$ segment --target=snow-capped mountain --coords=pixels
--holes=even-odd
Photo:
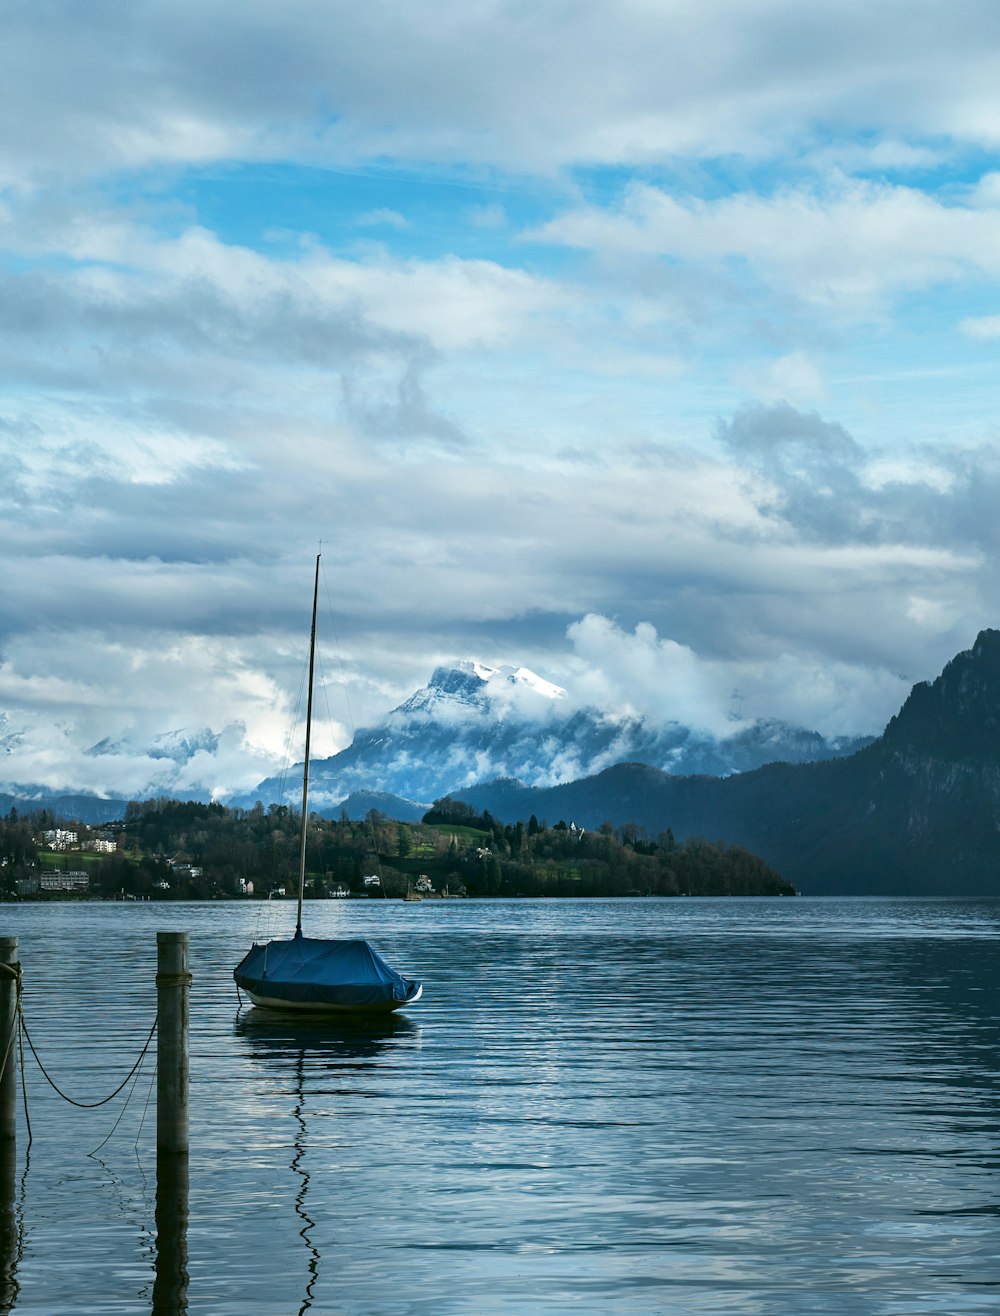
[[[85,752],[91,756],[141,755],[153,760],[168,759],[178,764],[185,764],[198,753],[214,754],[219,746],[221,736],[206,726],[195,730],[185,729],[162,733],[140,743],[128,737],[112,740],[106,737]]]
[[[12,754],[23,741],[23,732],[13,729],[6,714],[0,713],[0,754]]]
[[[469,709],[488,714],[492,710],[502,714],[505,693],[510,697],[537,695],[540,700],[553,702],[565,698],[566,691],[523,667],[515,668],[507,666],[495,668],[474,660],[462,660],[452,667],[436,668],[429,683],[409,697],[390,716],[426,715],[451,719],[458,710]]]
[[[58,808],[54,801],[77,801],[74,815],[84,820],[121,816],[125,802],[163,796],[200,800],[223,799],[232,793],[235,784],[245,783],[254,771],[266,771],[274,759],[247,745],[246,728],[240,723],[231,723],[217,732],[208,727],[179,729],[150,736],[133,733],[103,739],[81,751],[71,747],[64,732],[65,759],[60,779],[45,785],[24,775],[0,781],[0,803],[21,801],[35,808]],[[4,766],[16,764],[18,751],[25,742],[35,763],[50,769],[43,753],[32,749],[30,727],[10,737],[13,743]],[[109,813],[99,801],[118,801],[118,809]],[[0,726],[0,754],[6,748]],[[96,802],[92,809],[85,802],[91,795]]]
[[[437,668],[427,685],[411,695],[373,727],[358,731],[351,746],[311,767],[310,806],[334,814],[346,798],[397,798],[396,809],[408,802],[415,815],[437,798],[504,777],[532,787],[550,787],[587,777],[621,762],[639,762],[675,774],[726,776],[778,760],[795,763],[847,756],[871,739],[833,739],[778,721],[734,722],[732,734],[719,737],[684,725],[577,705],[568,692],[524,667],[495,667],[471,660]],[[50,797],[89,794],[126,800],[170,795],[186,799],[217,799],[244,806],[295,799],[299,769],[262,780],[252,791],[242,787],[255,763],[264,772],[274,760],[247,742],[246,728],[235,722],[216,731],[208,727],[181,729],[145,737],[134,734],[100,740],[78,755],[75,767],[58,786],[0,780],[0,798],[46,807]],[[16,761],[25,729],[13,727],[0,716],[0,749],[9,765]]]
[[[774,761],[804,762],[848,755],[868,743],[867,739],[826,739],[819,734],[773,720],[734,725],[733,735],[721,739],[674,722],[658,726],[641,717],[609,714],[592,708],[573,709],[564,690],[524,668],[490,667],[474,660],[436,669],[428,685],[407,698],[377,726],[359,731],[350,747],[311,766],[310,802],[318,810],[332,811],[348,796],[361,791],[380,792],[423,803],[502,776],[535,786],[547,786],[578,779],[623,761],[642,762],[676,774],[730,775]],[[253,791],[234,798],[233,802],[246,805],[277,799],[287,777],[266,779]]]

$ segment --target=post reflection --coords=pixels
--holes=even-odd
[[[372,1020],[347,1016],[338,1019],[304,1021],[297,1017],[253,1008],[240,1013],[233,1028],[236,1035],[245,1041],[254,1059],[271,1069],[291,1071],[291,1113],[296,1125],[289,1168],[298,1181],[293,1203],[298,1222],[298,1233],[304,1245],[305,1272],[299,1316],[303,1316],[315,1304],[322,1257],[313,1234],[318,1224],[308,1205],[312,1172],[308,1163],[308,1079],[342,1067],[356,1069],[375,1062],[394,1040],[419,1037],[420,1027],[402,1015],[389,1015]]]
[[[152,1316],[181,1316],[188,1311],[188,1255],[187,1236],[189,1205],[189,1167],[187,1153],[160,1153],[157,1158],[156,1210],[156,1254],[152,1309]]]
[[[20,1291],[17,1275],[23,1244],[23,1235],[21,1215],[16,1198],[16,1148],[12,1142],[0,1141],[0,1313],[6,1313],[14,1310]]]

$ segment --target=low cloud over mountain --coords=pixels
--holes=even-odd
[[[507,822],[535,815],[550,822],[560,818],[591,828],[606,820],[646,829],[654,836],[669,827],[678,839],[700,834],[745,846],[776,868],[804,894],[996,896],[1000,853],[1000,630],[983,630],[972,648],[956,655],[933,682],[918,682],[879,738],[851,757],[806,764],[773,764],[726,778],[671,775],[637,763],[619,764],[587,779],[542,789],[499,780],[465,792],[466,802]]]
[[[719,733],[673,720],[657,721],[638,711],[604,712],[595,707],[581,707],[562,689],[522,667],[490,667],[472,660],[436,669],[428,685],[415,693],[373,728],[361,730],[346,750],[313,764],[309,797],[314,808],[329,810],[357,791],[379,791],[427,804],[437,797],[500,777],[515,778],[530,786],[549,786],[587,776],[621,761],[639,761],[676,773],[727,775],[778,759],[797,763],[851,753],[867,741],[851,737],[830,738],[774,720],[719,722]],[[270,778],[238,800],[242,803],[279,798],[283,779]]]
[[[522,666],[490,666],[472,659],[437,668],[429,681],[373,726],[358,731],[350,746],[313,764],[309,802],[316,809],[335,811],[348,795],[378,793],[427,805],[440,796],[500,777],[514,778],[529,786],[551,786],[581,778],[623,761],[638,761],[675,773],[731,774],[777,760],[804,762],[850,753],[866,741],[862,737],[828,736],[775,719],[747,719],[722,712],[723,675],[680,646],[649,635],[626,636],[601,618],[586,618],[579,625],[578,652],[589,646],[592,659],[581,666],[580,689],[572,693]],[[245,804],[297,799],[300,765],[264,776],[273,763],[249,743],[246,726],[233,722],[217,732],[208,727],[141,736],[133,732],[99,740],[77,758],[76,772],[56,782],[0,780],[0,790],[14,797],[38,799],[51,793],[83,792],[132,798],[171,795]],[[22,736],[0,727],[0,747],[10,744],[9,763]],[[247,774],[257,763],[259,785],[247,788]],[[688,721],[670,714],[689,708]],[[608,703],[588,702],[588,695]]]

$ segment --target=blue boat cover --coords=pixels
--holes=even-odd
[[[250,992],[291,1003],[316,1003],[342,1007],[362,1007],[409,1000],[420,986],[417,982],[405,979],[384,962],[366,940],[311,939],[298,934],[292,940],[274,940],[262,945],[255,944],[233,972],[237,985]]]

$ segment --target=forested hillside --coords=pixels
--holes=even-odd
[[[678,844],[669,831],[653,839],[634,826],[584,831],[560,819],[553,827],[534,818],[508,826],[446,797],[418,824],[398,823],[372,811],[364,821],[326,820],[311,814],[307,834],[306,898],[322,898],[343,887],[351,894],[401,897],[418,886],[455,896],[780,895],[795,893],[781,877],[744,848],[712,844],[696,837]],[[161,800],[129,806],[124,820],[108,829],[117,837],[117,852],[104,858],[84,852],[88,829],[81,827],[79,847],[55,856],[37,844],[38,819],[9,816],[0,823],[0,868],[5,895],[14,896],[18,880],[54,865],[88,871],[91,895],[197,899],[236,897],[252,886],[254,896],[297,893],[299,817],[284,806],[229,809],[218,804]],[[380,883],[364,883],[376,875]]]

